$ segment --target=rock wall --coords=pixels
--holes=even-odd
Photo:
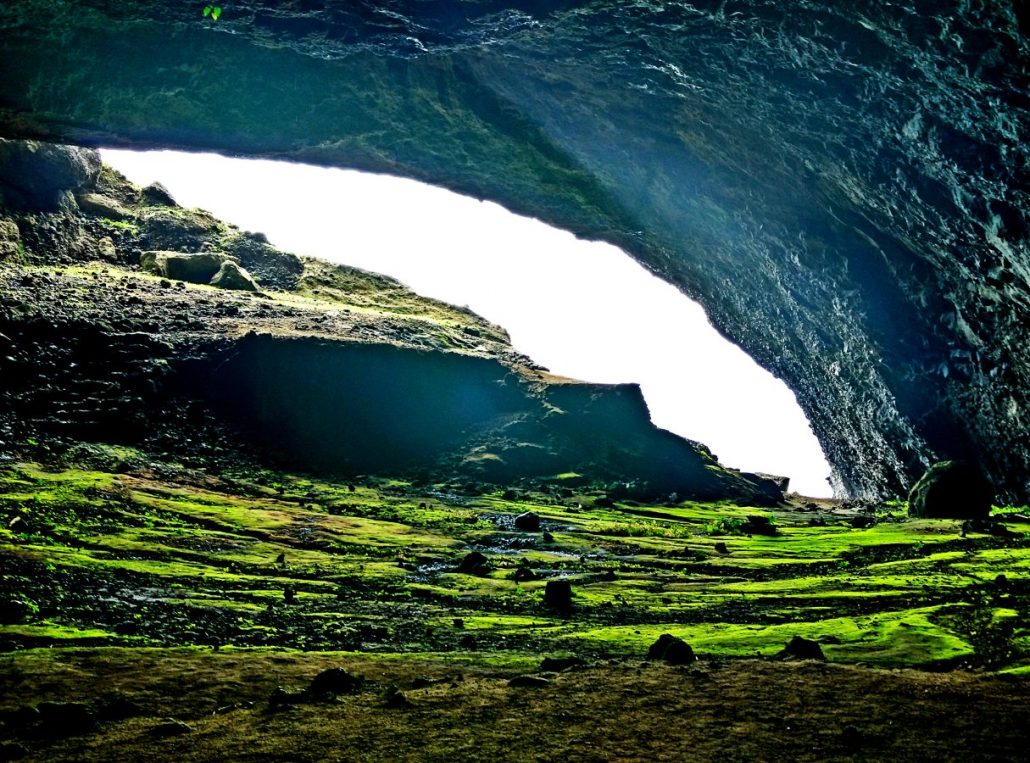
[[[157,0],[128,8],[96,0],[69,5],[20,0],[0,8],[0,134],[95,144],[200,148],[345,166],[410,176],[499,202],[575,232],[615,243],[704,305],[715,327],[792,386],[832,464],[836,489],[860,497],[899,494],[938,457],[960,457],[977,461],[1011,501],[1030,500],[1030,358],[1022,328],[1030,322],[1030,254],[1027,243],[1029,18],[1022,5],[996,0],[932,2],[720,0],[652,4],[591,0],[315,4],[289,5],[259,0],[231,4],[218,21],[204,20],[193,6]]]

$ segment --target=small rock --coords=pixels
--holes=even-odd
[[[269,698],[269,710],[275,711],[284,707],[302,702],[305,698],[305,693],[297,692],[289,692],[280,686],[275,689]]]
[[[523,675],[512,678],[508,683],[508,686],[514,688],[544,688],[550,686],[551,682],[547,679],[539,676],[529,675]]]
[[[803,660],[812,660],[827,661],[818,642],[798,636],[794,636],[786,645],[784,649],[775,656],[776,659],[785,660],[790,660],[794,659]]]
[[[544,532],[542,535],[542,539],[544,543],[554,543],[554,537],[552,533],[548,532]]]
[[[857,529],[865,529],[874,526],[877,522],[874,516],[863,515],[857,515],[851,521],[851,527]]]
[[[169,737],[185,735],[193,732],[193,727],[182,721],[175,719],[168,719],[163,722],[151,728],[149,733],[153,736],[158,737]]]
[[[540,516],[533,512],[527,512],[516,516],[514,523],[515,527],[520,530],[526,532],[539,532],[541,524]]]
[[[714,550],[718,553],[722,554],[726,554],[730,553],[728,548],[725,542],[719,541],[714,546]]]
[[[695,661],[696,657],[691,647],[683,640],[670,634],[661,634],[649,649],[647,657],[650,660],[662,660],[671,664],[678,665],[687,664]]]
[[[514,582],[520,582],[531,581],[537,579],[536,573],[530,568],[526,566],[519,566],[512,575]]]

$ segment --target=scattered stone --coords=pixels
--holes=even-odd
[[[517,529],[526,532],[539,532],[541,524],[540,516],[533,512],[526,512],[515,517],[514,524]]]
[[[809,519],[808,524],[809,526],[818,527],[823,527],[827,526],[827,522],[825,518],[821,516],[817,516]]]
[[[364,676],[351,673],[345,669],[337,667],[324,670],[316,676],[308,687],[305,693],[308,697],[320,698],[326,695],[352,694],[361,690],[366,682]]]
[[[785,660],[812,660],[827,661],[818,642],[795,635],[786,645],[784,649],[775,656],[776,659]]]
[[[910,516],[918,517],[965,519],[986,519],[989,515],[994,497],[994,488],[976,466],[963,461],[942,461],[931,466],[911,489],[908,498]]]
[[[182,721],[175,719],[168,719],[163,722],[151,728],[149,733],[153,736],[158,737],[172,737],[185,735],[193,732],[193,727]]]
[[[662,660],[674,665],[688,664],[695,661],[696,657],[691,647],[682,639],[666,633],[661,635],[650,647],[647,656],[647,660]]]
[[[560,658],[546,657],[542,660],[541,667],[542,672],[553,672],[558,673],[575,668],[584,666],[586,663],[581,658],[575,657],[568,657]]]
[[[554,537],[552,533],[548,532],[544,532],[542,536],[543,543],[554,543]]]
[[[417,676],[412,682],[412,689],[417,690],[427,688],[437,683],[441,683],[441,680],[435,680],[425,676]]]
[[[851,523],[851,527],[857,529],[865,529],[876,525],[877,522],[876,518],[868,515],[859,515],[852,518]]]
[[[725,542],[720,541],[714,544],[714,550],[718,553],[722,554],[726,554],[730,553],[728,548]]]
[[[613,499],[608,496],[599,496],[593,502],[593,506],[601,508],[612,508],[615,503]]]
[[[259,287],[250,274],[239,265],[231,260],[226,260],[221,265],[215,276],[211,279],[210,284],[223,289],[245,291],[258,291]]]
[[[512,688],[545,688],[551,685],[551,681],[543,677],[531,675],[523,675],[514,677],[508,682],[508,686]]]
[[[617,573],[612,569],[608,569],[603,572],[600,579],[606,582],[611,582],[617,580]]]
[[[520,492],[512,488],[508,488],[503,492],[502,497],[505,500],[512,501],[519,500],[521,497]]]
[[[296,591],[293,586],[287,585],[283,592],[283,597],[286,604],[291,605],[295,603],[296,599]]]
[[[487,557],[483,554],[477,551],[473,551],[466,555],[462,560],[458,567],[458,572],[481,576],[488,574],[490,570]]]
[[[572,589],[571,582],[566,579],[549,580],[545,586],[544,601],[545,606],[549,607],[564,614],[572,610]]]

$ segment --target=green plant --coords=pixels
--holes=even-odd
[[[213,20],[216,21],[220,18],[222,11],[221,7],[217,6],[211,6],[209,5],[204,7],[203,12],[203,17],[209,17]]]

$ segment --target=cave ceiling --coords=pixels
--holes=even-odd
[[[1030,348],[1030,257],[1028,253],[1028,12],[1014,2],[732,2],[582,1],[224,2],[219,20],[202,17],[203,2],[14,1],[0,7],[0,136],[130,148],[164,147],[301,161],[406,176],[486,199],[589,238],[612,242],[704,305],[715,327],[793,388],[827,454],[841,493],[870,497],[902,493],[929,463],[948,456],[976,460],[1009,500],[1026,500],[1030,489]],[[691,353],[690,336],[668,352]]]

